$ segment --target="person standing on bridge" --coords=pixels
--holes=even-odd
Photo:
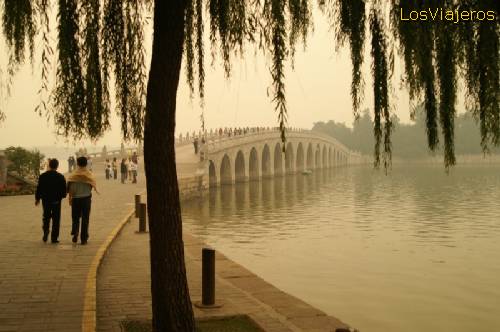
[[[77,160],[77,169],[69,176],[68,181],[67,189],[69,196],[69,203],[72,208],[72,229],[71,234],[73,243],[77,242],[78,236],[80,233],[81,244],[83,245],[87,244],[88,237],[89,215],[90,217],[92,190],[93,188],[97,193],[96,182],[94,176],[87,168],[87,158],[83,157],[79,157]],[[80,230],[80,220],[81,222],[81,233]]]
[[[48,238],[49,232],[51,235],[51,243],[59,243],[58,239],[60,226],[61,206],[61,200],[66,197],[66,181],[63,175],[56,171],[59,165],[58,159],[50,159],[48,166],[49,168],[47,171],[40,175],[35,196],[35,205],[38,206],[41,199],[43,210],[43,241],[46,242]],[[52,232],[50,232],[50,221],[52,218]]]

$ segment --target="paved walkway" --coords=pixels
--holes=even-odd
[[[43,209],[34,206],[34,196],[0,197],[0,287],[0,332],[13,331],[59,331],[63,332],[81,331],[84,296],[87,274],[96,254],[109,235],[133,207],[134,194],[143,190],[145,186],[142,166],[138,184],[122,184],[117,180],[106,181],[103,177],[98,177],[98,186],[101,194],[93,197],[88,245],[71,244],[71,232],[70,209],[66,199],[63,202],[60,237],[61,244],[42,243],[41,217]],[[242,267],[217,253],[217,296],[224,304],[223,308],[212,310],[194,310],[197,317],[238,314],[248,314],[269,332],[302,331],[334,331],[336,327],[346,326],[336,319],[277,289]],[[149,274],[149,236],[145,234],[136,234],[137,220],[127,225],[114,242],[99,271],[97,287],[97,327],[99,331],[120,331],[119,321],[123,319],[146,319],[151,317]],[[185,234],[187,272],[192,299],[197,302],[201,296],[201,242]],[[190,145],[178,148],[178,178],[191,175],[196,168],[197,158]],[[98,164],[93,166],[101,174]]]
[[[196,317],[206,317],[241,314],[247,314],[268,332],[293,332],[300,331],[319,332],[334,331],[339,327],[346,327],[340,321],[281,291],[239,265],[229,260],[221,254],[216,253],[216,294],[217,302],[222,302],[223,306],[219,309],[201,310],[194,307]],[[102,332],[112,331],[121,332],[120,321],[127,319],[138,320],[151,319],[149,240],[148,234],[138,234],[134,232],[138,229],[137,218],[127,224],[111,246],[100,267],[97,282],[97,331]],[[185,233],[184,238],[188,279],[192,301],[195,302],[201,300],[201,253],[202,243]]]
[[[98,176],[98,185],[101,195],[94,194],[89,229],[90,236],[88,246],[72,245],[70,233],[71,227],[70,210],[67,200],[63,201],[60,236],[58,245],[42,242],[42,210],[41,206],[35,207],[33,196],[0,197],[0,225],[3,229],[0,233],[0,331],[61,331],[68,332],[81,330],[83,295],[88,269],[99,247],[112,230],[133,206],[134,194],[144,189],[144,177],[140,175],[138,184],[122,184],[117,180],[108,181]]]

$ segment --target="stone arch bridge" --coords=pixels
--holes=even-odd
[[[363,162],[360,154],[352,151],[330,136],[308,130],[287,130],[287,140],[284,150],[279,131],[274,129],[247,132],[243,135],[223,136],[211,135],[207,137],[207,143],[204,148],[202,154],[204,174],[209,176],[206,180],[210,187],[238,182],[253,181],[268,177],[279,176],[310,170],[340,167]]]

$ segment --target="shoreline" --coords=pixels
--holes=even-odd
[[[222,304],[219,308],[204,309],[198,308],[194,304],[201,299],[201,249],[206,246],[200,239],[185,231],[183,233],[185,261],[191,300],[195,317],[197,319],[215,318],[225,316],[246,315],[267,332],[334,331],[339,328],[348,329],[348,325],[336,318],[285,292],[264,280],[241,265],[230,259],[220,252],[216,252],[215,284],[216,304]],[[119,234],[110,245],[99,267],[96,282],[96,302],[97,331],[120,330],[120,322],[124,320],[146,320],[151,319],[149,248],[149,236],[135,233],[136,222],[132,217],[130,222],[125,223]],[[123,261],[131,262],[135,268],[131,270],[123,266]]]
[[[230,259],[215,247],[216,253],[216,283],[234,288],[263,306],[265,310],[271,310],[276,318],[289,327],[291,331],[321,331],[325,328],[334,331],[338,328],[357,331],[339,319],[326,313],[301,299],[282,290],[246,268],[237,262]],[[181,203],[196,199],[201,199],[206,193],[209,188],[201,175],[193,177],[179,178],[179,191],[181,199]],[[185,255],[198,262],[201,274],[201,262],[199,257],[202,247],[208,247],[202,240],[192,234],[183,225],[183,238],[185,242]],[[207,318],[221,315],[216,309],[204,310],[193,306],[196,318]],[[266,320],[254,315],[258,312],[251,311],[243,312],[235,311],[230,315],[246,314],[263,328],[262,323]],[[191,298],[194,304],[193,294],[190,285]],[[272,327],[265,332],[271,332],[275,331]],[[286,322],[292,322],[291,326]]]
[[[201,309],[194,305],[201,297],[201,250],[208,245],[183,227],[184,255],[190,293],[195,319],[203,319],[226,316],[246,315],[267,332],[334,331],[338,329],[349,329],[349,325],[300,299],[280,289],[226,256],[216,248],[216,264],[215,268],[216,290],[216,304],[222,304],[221,308]],[[96,311],[96,331],[119,329],[119,324],[124,318],[134,320],[151,319],[149,248],[149,236],[136,234],[135,229],[137,221],[133,216],[128,221],[121,224],[108,244],[104,254],[96,269],[98,271],[95,279]],[[124,261],[133,262],[134,271],[124,269],[120,264]],[[182,197],[181,203],[194,198],[189,190]],[[124,297],[143,300],[128,302],[115,300]],[[190,179],[189,183],[199,183],[197,179]]]

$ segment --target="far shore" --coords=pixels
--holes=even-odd
[[[473,154],[469,155],[456,155],[456,165],[467,164],[500,164],[500,154],[492,154],[488,155],[480,154]],[[418,164],[444,164],[444,157],[441,155],[437,155],[435,156],[431,156],[424,158],[411,158],[411,159],[396,157],[393,158],[393,164],[413,163]]]

